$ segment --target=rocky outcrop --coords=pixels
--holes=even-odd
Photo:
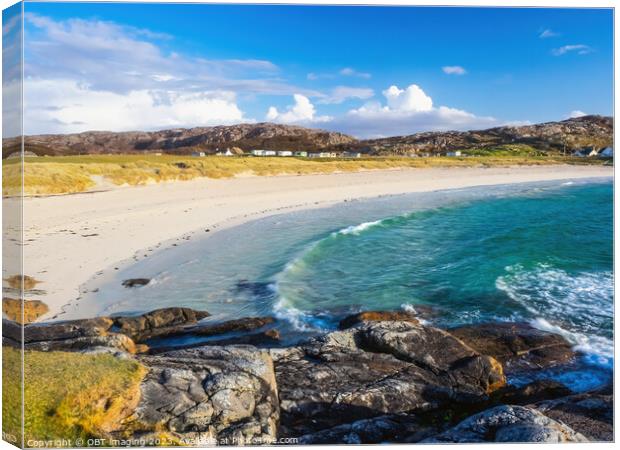
[[[118,317],[114,318],[114,322],[120,333],[126,334],[137,342],[141,342],[156,336],[170,334],[189,325],[195,324],[199,321],[209,316],[209,313],[205,311],[198,311],[188,308],[175,307],[158,309],[142,315],[129,317]]]
[[[493,357],[504,364],[507,372],[521,370],[546,368],[569,362],[576,356],[570,345],[562,336],[534,328],[526,323],[486,323],[453,328],[448,331],[479,352]]]
[[[482,412],[466,419],[454,427],[434,437],[421,441],[425,443],[470,443],[493,442],[528,442],[549,443],[572,442],[587,442],[586,438],[569,427],[544,415],[540,412],[533,409],[521,406],[502,405]]]
[[[389,442],[418,442],[438,433],[437,427],[429,423],[420,420],[414,415],[401,414],[380,416],[345,424],[299,437],[299,444],[303,445],[316,444],[375,444]]]
[[[346,317],[339,322],[339,326],[340,330],[349,328],[363,322],[395,321],[400,321],[411,322],[417,324],[419,321],[414,313],[403,311],[367,311],[351,315]]]
[[[201,441],[210,440],[218,442],[239,445],[254,443],[270,443],[275,440],[279,415],[278,395],[272,360],[266,351],[247,346],[223,347],[206,346],[199,348],[173,351],[159,355],[141,357],[140,361],[150,369],[141,386],[141,399],[134,417],[134,425],[137,435],[155,430],[167,432],[182,439]]]
[[[526,385],[517,387],[513,386],[507,386],[494,393],[494,400],[498,403],[524,405],[543,400],[553,399],[570,395],[573,392],[563,384],[557,381],[548,379],[536,380]]]
[[[613,441],[613,385],[609,387],[591,392],[574,395],[552,400],[542,401],[532,406],[549,417],[566,424],[592,441]]]
[[[381,415],[435,409],[454,403],[474,403],[486,399],[489,393],[502,386],[505,381],[501,366],[492,358],[480,354],[442,330],[409,322],[373,322],[361,324],[348,330],[333,332],[315,339],[300,347],[272,350],[280,394],[282,414],[282,432],[286,435],[312,434],[335,426]]]

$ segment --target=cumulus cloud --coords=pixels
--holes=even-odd
[[[568,118],[577,118],[582,117],[587,115],[588,114],[584,112],[579,110],[574,110],[569,113]]]
[[[361,88],[345,86],[338,86],[333,88],[330,93],[319,100],[318,103],[325,104],[340,104],[347,100],[356,99],[366,100],[374,96],[374,91],[369,88]]]
[[[559,36],[560,34],[550,29],[546,29],[539,33],[539,38],[543,39],[548,38]]]
[[[412,134],[419,131],[438,130],[455,130],[485,128],[499,124],[497,120],[492,117],[480,117],[466,111],[446,106],[434,107],[432,98],[423,91],[418,85],[413,84],[402,90],[396,86],[391,86],[382,92],[385,99],[385,105],[378,102],[368,102],[359,108],[348,111],[344,116],[331,120],[326,127],[335,130],[346,132],[362,138]]]
[[[585,55],[590,53],[594,50],[590,46],[583,44],[577,44],[573,45],[566,45],[552,50],[552,54],[556,56],[560,56],[569,53],[574,52],[580,55]]]
[[[225,91],[213,91],[181,93],[172,91],[134,90],[124,94],[109,91],[93,90],[89,86],[69,80],[28,80],[25,90],[25,133],[30,134],[78,132],[88,130],[110,130],[119,131],[142,130],[209,125],[230,124],[249,121],[237,105],[235,93]]]
[[[464,75],[468,72],[461,66],[444,66],[443,65],[442,70],[445,74],[452,75]]]
[[[328,116],[317,116],[316,111],[314,106],[306,96],[299,94],[294,94],[294,105],[289,106],[286,111],[279,112],[277,108],[273,106],[270,107],[266,115],[266,120],[276,122],[289,124],[290,123],[296,123],[307,124],[319,122],[326,122],[332,119]]]

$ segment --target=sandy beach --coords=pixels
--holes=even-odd
[[[204,179],[144,186],[115,188],[101,192],[24,199],[25,242],[24,251],[24,273],[40,281],[36,291],[28,294],[26,298],[43,300],[51,310],[39,319],[62,318],[62,306],[81,297],[80,287],[98,273],[121,263],[144,258],[174,242],[191,242],[192,237],[257,218],[290,210],[326,206],[347,200],[397,194],[500,184],[613,176],[613,168],[597,166],[535,166],[529,167],[495,168],[418,169],[299,176],[245,177],[230,179]]]

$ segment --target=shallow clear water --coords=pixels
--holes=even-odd
[[[425,304],[435,309],[430,321],[439,326],[502,320],[526,320],[536,326],[561,332],[588,356],[586,361],[600,367],[611,367],[613,350],[613,184],[606,182],[556,182],[486,187],[398,196],[340,204],[335,207],[278,215],[221,231],[208,238],[166,250],[121,271],[101,286],[97,294],[82,300],[84,307],[98,305],[98,312],[107,314],[137,312],[175,305],[205,309],[214,314],[211,320],[274,314],[282,320],[280,326],[287,341],[335,328],[342,316],[359,310],[415,308]],[[147,287],[136,289],[120,288],[121,279],[144,276],[155,278]]]

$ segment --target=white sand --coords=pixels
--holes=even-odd
[[[247,177],[220,180],[204,179],[138,187],[119,188],[101,192],[39,198],[27,198],[24,203],[25,242],[24,251],[24,273],[43,282],[36,287],[46,293],[27,297],[40,299],[48,304],[50,311],[42,320],[52,317],[61,311],[62,306],[79,297],[80,287],[98,272],[130,258],[152,254],[160,243],[182,236],[189,238],[196,233],[204,235],[205,229],[237,223],[288,210],[325,206],[348,199],[486,185],[566,179],[613,176],[613,168],[596,166],[541,166],[537,167],[489,168],[414,169],[319,175],[263,177]]]

